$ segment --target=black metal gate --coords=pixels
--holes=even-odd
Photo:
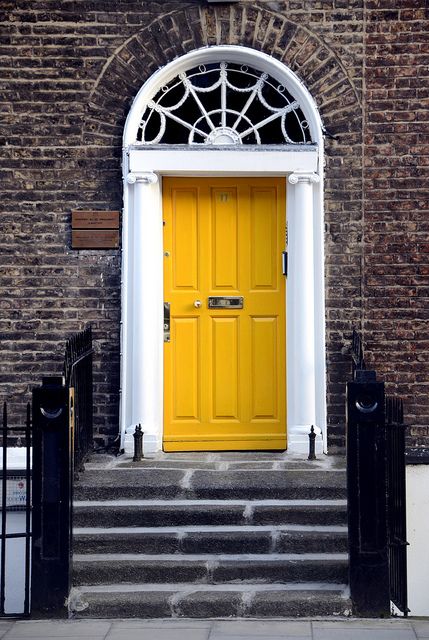
[[[407,615],[408,611],[407,602],[407,552],[406,529],[406,477],[405,454],[405,428],[403,422],[403,404],[401,399],[387,397],[386,402],[386,433],[387,467],[388,522],[389,566],[390,599],[400,611]]]
[[[23,617],[30,615],[31,541],[32,533],[31,506],[31,404],[27,404],[25,426],[9,427],[7,405],[4,402],[2,421],[2,460],[1,483],[1,537],[0,586],[0,617]],[[14,463],[13,453],[19,462],[19,470]]]
[[[74,434],[74,467],[76,471],[83,470],[83,465],[85,458],[92,448],[93,444],[93,357],[92,330],[90,326],[86,329],[77,333],[67,340],[66,345],[64,364],[64,373],[66,386],[74,389],[74,419],[75,423]]]
[[[405,430],[402,399],[385,397],[384,382],[376,382],[376,371],[366,371],[362,343],[358,334],[354,331],[352,342],[353,369],[354,381],[347,384],[347,457],[350,583],[351,595],[356,615],[373,616],[388,616],[391,602],[406,616],[408,612],[407,601],[407,583],[405,455]]]
[[[74,444],[77,465],[81,466],[92,445],[93,396],[92,385],[92,334],[89,328],[67,340],[64,364],[64,376],[44,378],[41,386],[33,388],[33,403],[28,403],[24,426],[9,426],[8,421],[8,408],[4,403],[1,430],[2,443],[0,475],[1,479],[0,570],[0,617],[51,616],[66,615],[66,601],[69,593],[72,541],[72,501]]]

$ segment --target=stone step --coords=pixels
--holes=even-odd
[[[106,454],[94,454],[85,464],[85,468],[89,470],[98,469],[127,468],[206,469],[218,469],[222,470],[243,468],[254,469],[322,469],[333,471],[345,468],[345,457],[320,455],[314,460],[308,461],[306,453],[294,453],[287,451],[280,452],[268,451],[224,451],[220,452],[177,452],[149,454],[142,460],[138,462],[133,461],[131,455],[114,456]]]
[[[342,461],[324,459],[313,464],[303,460],[286,458],[284,453],[251,453],[243,455],[232,452],[219,454],[165,454],[137,463],[114,458],[102,461],[102,469],[93,461],[75,485],[73,582],[75,586],[71,600],[73,615],[81,617],[236,617],[348,615],[351,607],[345,585],[348,580],[346,479]]]
[[[168,583],[173,582],[182,583],[213,584],[237,582],[242,583],[296,582],[347,583],[348,562],[347,555],[339,553],[309,554],[259,554],[225,555],[203,554],[197,555],[169,554],[152,555],[136,554],[119,554],[76,554],[73,559],[73,581],[75,585],[106,585],[119,583]]]
[[[140,462],[134,462],[131,460],[124,462],[119,461],[115,464],[115,468],[124,469],[160,469],[205,470],[209,469],[222,471],[229,470],[285,470],[289,469],[298,470],[309,470],[309,465],[308,460],[304,458],[301,460],[284,460],[284,458],[274,459],[270,456],[269,458],[258,460],[251,459],[247,460],[240,460],[236,458],[210,461],[205,460],[197,461],[182,458],[176,459],[145,459]],[[311,463],[312,470],[317,470],[326,469],[326,465],[316,460]],[[87,470],[92,470],[99,469],[99,465],[90,462],[85,465]],[[344,465],[337,465],[332,465],[331,471],[344,470]]]
[[[79,500],[134,499],[170,499],[174,498],[207,499],[346,499],[346,481],[345,472],[341,470],[333,472],[319,469],[301,470],[261,470],[257,473],[253,470],[232,470],[226,471],[212,470],[124,469],[113,468],[108,470],[86,471],[75,485],[75,498]]]
[[[244,525],[235,527],[230,525],[214,526],[199,525],[180,527],[145,527],[125,528],[121,527],[99,528],[74,528],[74,552],[79,553],[141,553],[145,554],[178,553],[192,554],[211,553],[251,553],[255,554],[288,553],[347,552],[347,528],[339,526],[292,525],[286,526],[261,525],[257,526]]]
[[[216,618],[239,617],[251,618],[344,616],[351,616],[351,605],[346,587],[342,583],[327,585],[316,583],[301,584],[299,588],[294,584],[250,585],[194,585],[172,584],[168,585],[144,584],[97,586],[88,586],[73,590],[70,599],[71,610],[73,617],[84,618],[125,618],[129,617],[148,618]]]
[[[198,525],[250,525],[289,524],[342,525],[347,523],[347,508],[345,500],[267,500],[263,501],[165,500],[161,502],[150,500],[107,500],[103,501],[74,501],[74,524],[79,527],[97,526],[102,527],[136,527],[143,526],[148,527]]]

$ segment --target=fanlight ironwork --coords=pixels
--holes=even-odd
[[[147,104],[143,113],[138,133],[138,142],[145,144],[195,144],[218,145],[261,144],[304,144],[312,142],[308,123],[298,101],[290,94],[286,88],[268,74],[247,66],[233,63],[219,62],[199,66],[180,74],[160,89]]]

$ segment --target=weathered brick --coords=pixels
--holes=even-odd
[[[326,140],[325,233],[326,272],[328,412],[330,445],[344,446],[344,384],[351,371],[346,349],[353,326],[364,327],[368,362],[377,367],[389,386],[404,396],[410,443],[429,446],[428,335],[426,328],[429,266],[427,168],[429,164],[428,74],[429,48],[427,40],[428,16],[421,0],[376,0],[281,0],[274,2],[242,0],[239,4],[212,6],[194,1],[126,2],[106,0],[101,8],[88,0],[57,4],[44,0],[4,2],[0,16],[3,37],[0,44],[1,160],[2,192],[0,226],[2,237],[0,264],[3,269],[0,325],[2,357],[1,385],[16,412],[40,376],[59,372],[64,338],[91,322],[95,333],[95,414],[98,445],[117,434],[118,422],[120,287],[120,258],[117,251],[71,251],[70,246],[70,211],[75,208],[122,209],[121,166],[122,129],[132,100],[146,79],[162,65],[191,49],[214,44],[239,44],[260,49],[289,65],[311,91],[328,132],[336,138]]]

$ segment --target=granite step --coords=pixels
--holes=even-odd
[[[195,525],[272,525],[284,524],[345,525],[347,521],[347,506],[345,500],[244,500],[238,501],[190,500],[128,500],[74,501],[74,522],[76,527],[142,527],[178,526]]]
[[[172,554],[147,555],[141,554],[75,554],[73,561],[73,581],[75,585],[106,585],[120,582],[134,584],[147,582],[165,584],[172,582],[206,584],[233,583],[271,583],[294,582],[345,583],[347,579],[347,555],[339,553],[327,554],[283,554],[273,553],[268,555],[250,554],[231,555],[217,554],[202,554],[198,555]]]
[[[110,618],[114,617],[163,618],[228,618],[232,617],[253,618],[351,616],[351,606],[347,587],[341,583],[328,585],[317,583],[287,584],[274,583],[269,585],[250,584],[224,585],[205,585],[171,584],[167,585],[149,584],[136,584],[130,585],[114,584],[106,586],[90,585],[73,590],[70,599],[70,606],[73,616],[77,618]]]
[[[245,499],[249,500],[264,499],[346,499],[346,479],[344,470],[330,472],[310,467],[310,470],[257,470],[229,470],[225,471],[211,470],[133,469],[125,468],[94,471],[86,471],[75,485],[75,499],[80,500],[106,500],[110,498],[121,499],[156,499],[160,500],[177,498],[188,499]]]
[[[70,613],[76,617],[280,617],[350,615],[351,608],[346,585],[348,579],[346,479],[342,461],[324,459],[315,464],[297,459],[288,460],[283,453],[251,453],[242,456],[233,452],[218,454],[164,454],[138,464],[108,459],[100,469],[91,463],[75,485],[74,524],[73,592],[70,601]]]
[[[194,554],[209,553],[252,553],[256,554],[285,553],[347,552],[347,528],[338,526],[294,525],[264,525],[254,526],[244,525],[240,526],[222,525],[214,526],[198,525],[179,527],[146,527],[74,528],[74,553],[141,553],[145,554],[176,553]]]

